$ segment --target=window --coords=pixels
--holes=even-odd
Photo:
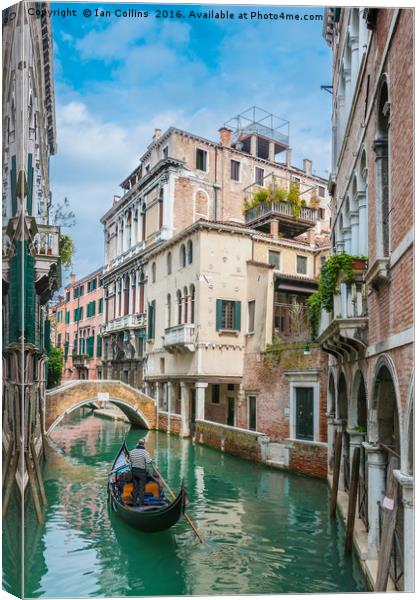
[[[255,167],[255,183],[256,183],[261,186],[265,185],[264,184],[264,169],[257,167]]]
[[[319,210],[319,217],[321,220],[325,220],[325,209],[321,208],[317,209]]]
[[[228,397],[227,400],[227,425],[233,427],[235,424],[235,407],[234,398]]]
[[[169,153],[169,149],[168,146],[165,146],[162,151],[162,155],[163,159],[169,158],[168,157]]]
[[[79,288],[75,287],[77,288],[74,288],[73,293],[73,298],[76,299],[79,297]]]
[[[231,179],[235,181],[239,181],[240,179],[240,162],[235,160],[231,160]]]
[[[58,311],[57,314],[57,322],[60,323],[62,322],[62,311]]]
[[[240,331],[241,325],[241,301],[234,301],[217,299],[216,304],[216,330],[225,330]]]
[[[79,308],[74,309],[74,323],[83,319],[83,307],[79,307]]]
[[[326,256],[322,256],[320,259],[320,263],[321,269],[323,265],[324,265],[326,261]]]
[[[295,176],[291,176],[291,182],[295,184],[300,184],[301,182],[301,181],[300,177]]]
[[[97,337],[97,342],[96,355],[97,357],[101,357],[102,355],[102,337],[100,336]]]
[[[95,277],[93,280],[89,281],[87,285],[87,289],[88,293],[92,292],[93,291],[97,288],[97,280]]]
[[[180,290],[178,290],[177,293],[177,317],[178,325],[182,324],[182,295]]]
[[[182,244],[180,248],[180,267],[183,268],[186,266],[186,251],[185,244]]]
[[[187,264],[192,264],[193,260],[193,245],[191,240],[189,240],[187,244]]]
[[[65,324],[70,324],[70,311],[66,311],[65,316]]]
[[[70,291],[66,291],[66,302],[69,302],[70,300]]]
[[[98,314],[101,314],[103,311],[103,298],[100,298],[98,304]]]
[[[81,285],[79,288],[79,297],[82,297],[84,294],[84,285]]]
[[[103,280],[100,276],[99,278],[98,287],[102,287],[103,285]]]
[[[220,402],[220,385],[218,384],[213,384],[212,387],[212,398],[211,400],[213,404],[219,404]]]
[[[152,277],[152,283],[155,283],[156,281],[156,263],[154,262],[153,261],[151,269]]]
[[[87,337],[86,342],[86,352],[89,358],[93,358],[94,354],[94,335]]]
[[[170,251],[167,255],[167,273],[169,276],[172,272],[172,255]]]
[[[91,301],[93,302],[88,303],[87,308],[87,317],[91,317],[95,315],[96,313],[96,301]]]
[[[196,152],[196,168],[199,170],[203,171],[207,171],[207,153],[206,151],[201,149],[197,149]]]
[[[234,384],[232,383],[228,384],[227,385],[227,390],[230,391],[234,391]]]
[[[194,285],[191,285],[190,288],[191,311],[190,314],[190,322],[193,323],[194,323],[195,319],[195,289]]]
[[[187,287],[184,287],[183,293],[184,295],[183,302],[184,300],[184,323],[188,323],[188,291]]]
[[[325,196],[325,188],[321,186],[319,186],[318,189],[318,193],[319,197],[324,198]]]
[[[154,339],[155,333],[155,321],[156,303],[154,299],[149,305],[148,308],[148,317],[147,321],[148,329],[148,339]]]
[[[171,326],[171,296],[169,293],[167,296],[167,327],[170,328]]]
[[[62,335],[60,332],[57,336],[57,348],[60,348],[61,346],[61,339]]]
[[[276,270],[280,270],[280,252],[274,251],[269,251],[268,254],[268,264],[273,265]]]
[[[295,407],[296,439],[310,440],[314,440],[314,408],[313,387],[295,387]]]
[[[249,396],[248,399],[248,429],[252,431],[256,431],[256,396]]]
[[[300,274],[307,274],[307,257],[303,256],[297,256],[297,273]]]
[[[252,333],[254,332],[255,322],[255,300],[253,300],[248,302],[248,333]]]

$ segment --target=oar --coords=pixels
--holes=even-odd
[[[204,544],[206,543],[201,533],[195,525],[192,520],[186,512],[184,510],[184,516],[185,518],[196,535],[201,543]],[[176,496],[168,484],[163,477],[155,464],[153,462],[153,466],[162,482],[165,486],[171,495],[174,500]]]

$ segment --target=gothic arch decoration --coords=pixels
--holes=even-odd
[[[350,427],[357,427],[367,431],[368,400],[367,395],[367,390],[364,376],[362,371],[358,368],[355,373],[352,384],[350,401],[349,406],[349,423]]]
[[[204,219],[209,220],[210,200],[207,192],[201,189],[195,191],[193,204],[194,216],[193,218],[194,222],[200,219]]]
[[[337,414],[336,403],[336,388],[334,376],[332,370],[329,375],[328,387],[327,404],[327,409],[328,413],[334,416]]]
[[[414,419],[413,415],[414,409],[414,374],[412,374],[409,389],[403,427],[403,441],[401,463],[401,470],[406,474],[412,476],[414,472],[414,445],[413,441],[414,429]]]
[[[378,90],[376,112],[376,134],[374,144],[374,151],[376,156],[375,165],[376,169],[377,197],[376,207],[377,213],[377,237],[378,255],[382,257],[388,257],[390,250],[390,237],[389,218],[390,210],[389,187],[389,135],[390,113],[389,89],[387,75],[383,73]]]
[[[381,443],[392,449],[401,457],[401,432],[403,429],[401,421],[401,408],[398,381],[394,364],[388,355],[381,355],[375,366],[373,384],[371,410],[376,412],[376,417],[372,421],[375,425],[374,429],[370,433],[373,442],[377,443]]]
[[[347,421],[348,417],[348,403],[347,386],[345,374],[342,370],[338,379],[337,402],[337,417],[342,420]]]

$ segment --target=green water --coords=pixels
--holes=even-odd
[[[143,432],[132,430],[125,424],[73,413],[52,434],[53,449],[45,469],[45,482],[48,499],[44,526],[37,526],[29,518],[25,528],[25,597],[54,597],[185,595],[260,594],[298,592],[341,592],[362,591],[366,588],[354,557],[343,557],[343,525],[328,517],[329,489],[324,482],[288,474],[253,464],[160,432],[148,432],[147,443],[163,475],[176,491],[182,476],[186,479],[190,501],[187,511],[204,534],[208,545],[201,545],[184,519],[169,531],[153,534],[141,534],[107,512],[106,475],[125,433],[130,448]],[[10,592],[16,586],[13,570],[7,569],[4,585]],[[12,517],[8,517],[5,529],[11,542]]]

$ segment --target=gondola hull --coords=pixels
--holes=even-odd
[[[170,504],[166,499],[166,503],[162,506],[152,506],[132,507],[123,503],[115,492],[114,483],[113,478],[118,471],[128,468],[129,456],[128,450],[124,442],[113,463],[113,468],[109,476],[108,485],[108,494],[110,506],[117,516],[133,527],[143,532],[148,533],[156,532],[165,530],[175,525],[184,513],[186,500],[186,493],[183,483],[177,497]]]
[[[111,505],[117,516],[118,516],[131,526],[136,528],[146,533],[158,532],[169,528],[176,524],[183,514],[185,506],[185,490],[182,488],[176,499],[170,504],[162,508],[152,508],[144,510],[135,509],[121,504],[111,492]]]

